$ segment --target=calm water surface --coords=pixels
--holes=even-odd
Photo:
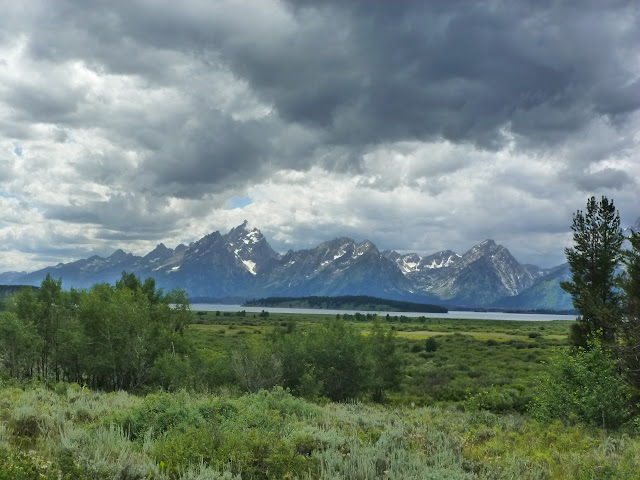
[[[397,312],[377,311],[351,310],[312,309],[275,307],[270,308],[258,307],[246,307],[239,305],[216,304],[200,303],[195,303],[191,305],[192,310],[202,311],[238,312],[244,310],[249,313],[259,313],[264,310],[274,313],[326,314],[336,315],[337,314],[373,313],[383,316],[389,315],[396,316],[418,317],[422,316],[430,318],[469,319],[492,320],[548,321],[555,320],[575,320],[576,315],[529,314],[490,312],[450,311],[446,313]]]

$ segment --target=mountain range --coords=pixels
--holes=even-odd
[[[368,239],[358,243],[352,239],[344,237],[325,242],[312,249],[276,253],[258,229],[248,227],[247,221],[225,234],[214,232],[187,246],[182,244],[173,249],[161,244],[143,257],[119,250],[107,257],[94,256],[69,263],[62,263],[30,273],[8,272],[0,274],[0,284],[39,285],[47,273],[62,280],[64,287],[87,288],[98,282],[115,283],[123,271],[132,272],[142,278],[155,277],[157,286],[169,289],[177,287],[185,289],[193,300],[251,299],[272,296],[322,296],[365,295],[391,299],[465,307],[490,307],[516,309],[572,309],[571,299],[559,286],[559,282],[571,278],[567,264],[549,269],[519,263],[505,247],[487,239],[461,255],[449,250],[422,257],[415,253],[403,254],[390,250],[380,251]]]

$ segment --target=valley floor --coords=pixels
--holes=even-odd
[[[76,384],[10,380],[0,372],[0,480],[53,479],[193,480],[286,479],[404,480],[511,479],[637,479],[640,468],[640,431],[634,421],[615,432],[589,427],[567,418],[565,423],[541,424],[526,413],[537,379],[545,372],[547,359],[557,350],[565,348],[570,321],[526,322],[425,319],[391,319],[384,327],[393,329],[397,351],[402,361],[398,386],[386,393],[383,406],[372,402],[371,392],[363,392],[359,401],[337,403],[316,395],[312,400],[296,397],[279,386],[244,395],[234,377],[234,354],[245,351],[264,352],[274,335],[290,328],[309,333],[335,316],[311,315],[195,312],[184,337],[192,342],[199,364],[190,377],[179,370],[164,392],[149,387],[136,395],[120,391],[105,394]],[[373,335],[373,322],[341,318],[366,337]]]

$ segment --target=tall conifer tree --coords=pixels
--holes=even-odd
[[[618,335],[621,322],[620,296],[615,287],[615,279],[616,269],[621,261],[621,249],[624,238],[620,225],[620,216],[613,203],[604,196],[598,203],[593,195],[587,202],[586,213],[578,210],[574,216],[572,224],[574,247],[564,249],[572,274],[572,281],[561,282],[561,287],[572,296],[574,307],[580,312],[581,316],[572,329],[572,342],[577,346],[586,346],[588,336],[592,334],[601,335],[604,343],[613,344]]]
[[[620,286],[623,293],[622,306],[623,310],[622,335],[624,342],[624,359],[629,379],[636,387],[640,386],[640,232],[632,231],[629,237],[631,248],[623,252],[623,261],[625,265],[625,272],[620,278]]]

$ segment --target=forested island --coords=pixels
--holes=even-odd
[[[343,310],[376,311],[407,312],[430,313],[448,313],[448,309],[438,305],[417,303],[386,299],[368,296],[338,296],[334,297],[324,296],[308,296],[306,297],[271,297],[248,301],[244,303],[244,306],[258,307],[267,307],[320,309]]]

